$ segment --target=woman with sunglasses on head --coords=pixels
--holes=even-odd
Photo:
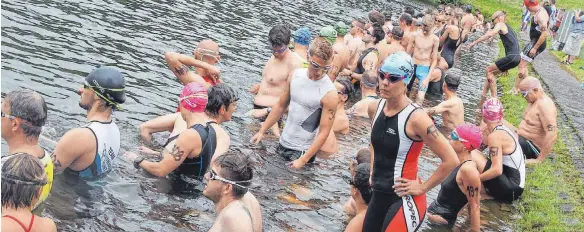
[[[336,138],[331,150],[325,148],[327,139],[330,135],[333,124],[339,100],[337,90],[331,80],[326,73],[331,68],[333,55],[332,45],[323,38],[319,37],[312,42],[309,49],[309,69],[295,69],[288,77],[287,86],[259,131],[251,138],[251,142],[256,144],[261,141],[266,131],[275,124],[288,108],[288,116],[279,142],[278,153],[285,158],[292,161],[291,166],[295,168],[301,168],[307,163],[314,162],[317,152],[322,150],[326,153],[336,152]]]
[[[47,176],[43,167],[44,166],[39,159],[26,153],[14,154],[10,159],[2,163],[1,193],[2,217],[2,231],[21,232],[19,231],[32,232],[50,232],[57,231],[55,223],[49,218],[35,216],[31,211],[35,207],[36,203],[40,200],[43,186],[47,184],[48,180]]]
[[[54,166],[57,173],[66,169],[69,173],[85,178],[92,178],[99,177],[111,170],[120,149],[120,141],[121,137],[119,129],[112,115],[114,111],[121,109],[121,104],[125,102],[126,98],[125,91],[125,81],[122,73],[115,69],[107,67],[101,67],[92,71],[85,79],[84,85],[80,92],[81,97],[79,102],[79,106],[87,111],[87,124],[81,127],[70,130],[59,140],[52,155]]]
[[[432,222],[452,227],[455,223],[459,212],[467,205],[470,218],[472,231],[480,231],[480,186],[481,188],[480,174],[476,163],[472,161],[472,157],[471,153],[480,153],[477,149],[481,146],[482,138],[480,127],[467,123],[459,126],[450,133],[450,144],[457,154],[460,163],[441,184],[441,188],[436,200],[432,202],[428,210],[428,219]]]
[[[426,206],[426,199],[425,194],[445,179],[450,172],[459,164],[456,154],[446,139],[437,129],[426,113],[406,96],[406,86],[410,81],[414,71],[413,60],[406,52],[397,52],[388,57],[378,71],[379,79],[379,95],[382,99],[369,105],[368,113],[373,120],[371,134],[372,162],[371,185],[373,193],[365,218],[363,231],[415,231],[420,228],[425,216]],[[443,161],[428,180],[422,183],[418,176],[418,158],[425,143]]]
[[[497,11],[492,16],[492,20],[495,24],[494,28],[486,33],[467,47],[470,51],[475,45],[492,37],[499,35],[505,49],[505,57],[501,58],[491,65],[486,68],[486,77],[485,84],[481,95],[483,100],[487,98],[487,93],[490,89],[491,97],[497,97],[497,91],[496,76],[518,66],[521,60],[518,38],[515,32],[506,22],[506,13],[503,11]]]

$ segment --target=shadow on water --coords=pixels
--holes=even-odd
[[[267,43],[267,32],[277,22],[286,22],[296,28],[300,26],[307,26],[314,29],[341,20],[349,23],[350,19],[363,16],[372,8],[392,8],[395,18],[406,2],[420,9],[424,5],[401,0],[382,3],[374,1],[244,1],[238,0],[216,1],[129,1],[115,0],[80,2],[11,0],[2,3],[2,94],[18,88],[34,89],[43,95],[49,107],[49,118],[43,133],[46,137],[57,139],[67,131],[84,123],[86,114],[78,107],[78,91],[86,74],[100,64],[118,67],[126,74],[128,97],[124,111],[116,112],[115,117],[123,135],[122,151],[131,150],[138,146],[138,125],[147,120],[173,111],[181,87],[167,68],[162,55],[165,51],[178,51],[189,55],[198,40],[212,38],[220,43],[223,63],[222,78],[239,91],[241,100],[233,121],[224,125],[231,135],[233,147],[256,157],[258,164],[252,189],[262,205],[265,231],[342,231],[348,218],[342,210],[343,203],[349,198],[349,174],[347,169],[350,158],[359,148],[368,145],[369,121],[352,119],[351,134],[339,137],[340,153],[326,159],[317,159],[317,163],[299,171],[287,170],[284,161],[275,154],[277,139],[268,136],[258,147],[247,142],[260,125],[242,113],[251,110],[252,95],[246,93],[251,85],[260,81],[262,68],[270,53]],[[60,231],[207,231],[214,219],[214,204],[201,195],[202,187],[201,181],[181,177],[158,179],[136,170],[122,158],[118,158],[114,170],[103,179],[86,182],[67,175],[60,175],[55,178],[52,192],[43,214],[55,219]],[[467,121],[473,122],[484,75],[485,60],[489,60],[495,55],[486,47],[477,46],[480,58],[463,54],[461,68],[468,74],[458,92],[465,101]],[[483,226],[489,230],[508,230],[510,211],[498,204],[483,203]],[[426,150],[420,159],[420,176],[425,180],[434,171],[440,159]],[[437,187],[428,194],[428,203],[437,197]],[[156,135],[156,141],[162,144],[167,134]],[[430,106],[439,102],[431,99],[424,104]],[[4,140],[1,149],[7,151]],[[436,227],[424,225],[425,230]]]

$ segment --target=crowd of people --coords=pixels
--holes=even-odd
[[[339,151],[336,137],[349,133],[351,119],[355,117],[371,119],[370,143],[358,151],[350,164],[350,198],[344,208],[352,217],[345,231],[417,231],[427,217],[431,223],[453,226],[459,213],[467,205],[472,231],[480,230],[480,200],[490,198],[507,203],[519,199],[525,187],[525,164],[542,162],[550,154],[557,135],[556,108],[537,78],[528,76],[526,65],[545,49],[549,16],[535,0],[525,0],[525,7],[534,14],[530,28],[530,41],[521,52],[516,32],[506,22],[506,12],[497,10],[488,20],[471,6],[446,6],[420,13],[408,6],[397,16],[373,10],[364,18],[355,18],[349,27],[343,21],[316,31],[301,26],[293,32],[288,25],[275,25],[267,35],[272,54],[264,67],[261,81],[248,91],[254,95],[252,116],[261,122],[261,128],[250,140],[258,144],[268,131],[280,140],[276,152],[296,169]],[[176,112],[150,120],[139,126],[140,136],[146,145],[139,148],[139,152],[125,152],[123,156],[137,168],[158,177],[180,174],[202,178],[205,185],[203,194],[215,204],[217,216],[209,231],[262,231],[261,205],[249,189],[254,177],[253,158],[230,149],[230,136],[221,124],[230,120],[238,104],[238,94],[220,79],[220,69],[215,66],[221,59],[218,43],[203,39],[194,50],[192,56],[171,52],[164,53],[168,67],[184,86],[180,93]],[[37,143],[47,117],[47,104],[39,93],[29,90],[13,90],[2,101],[2,136],[10,149],[2,158],[2,229],[8,231],[56,231],[56,225],[48,218],[35,216],[34,211],[49,195],[54,175],[64,172],[90,180],[108,174],[120,152],[121,134],[112,115],[126,100],[124,75],[118,70],[102,66],[89,73],[80,89],[79,106],[87,111],[87,124],[69,131],[60,138],[51,154]],[[482,120],[478,126],[465,121],[463,100],[457,96],[457,90],[466,77],[457,67],[457,55],[463,46],[469,49],[498,34],[505,49],[505,56],[486,68],[480,113]],[[503,106],[496,93],[496,76],[516,67],[520,70],[514,91],[520,92],[529,104],[517,129],[504,119]],[[441,160],[438,166],[425,182],[418,177],[418,159],[425,146]],[[171,132],[167,142],[158,150],[151,146],[152,134],[163,131]],[[444,100],[434,107],[424,108],[419,105],[427,93],[444,96]],[[436,200],[427,204],[426,193],[440,184],[441,189]],[[345,105],[357,90],[361,92],[361,99],[345,112]],[[469,33],[484,33],[478,40],[470,41]],[[436,126],[433,115],[442,115],[442,124]],[[444,127],[445,137],[436,127]]]

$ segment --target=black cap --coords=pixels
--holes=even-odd
[[[125,81],[123,76],[121,72],[116,69],[109,67],[101,67],[92,71],[85,79],[86,83],[97,93],[97,95],[109,103],[121,104],[125,102],[126,98],[125,93]]]

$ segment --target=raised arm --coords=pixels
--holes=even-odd
[[[204,80],[201,76],[193,72],[190,72],[188,67],[195,67],[202,68],[206,70],[213,75],[219,75],[219,70],[214,66],[202,61],[197,60],[194,57],[188,56],[174,52],[165,52],[165,59],[170,69],[183,85],[192,82],[197,82],[203,84],[206,88],[211,87],[211,85]]]
[[[54,163],[55,173],[61,173],[65,169],[71,165],[74,161],[86,154],[92,153],[96,153],[97,149],[96,139],[93,134],[89,128],[76,128],[69,131],[58,141],[56,146],[51,156],[53,163]]]
[[[335,117],[338,101],[338,94],[334,91],[329,91],[323,98],[321,101],[322,105],[322,112],[318,132],[315,137],[311,145],[305,153],[305,154],[296,160],[292,162],[292,167],[297,168],[302,168],[321,148],[326,141],[331,130]]]
[[[504,25],[506,24],[502,23],[497,23],[493,29],[491,30],[490,30],[478,39],[471,43],[468,47],[470,49],[472,49],[475,45],[492,37],[495,36],[500,33]]]
[[[153,162],[145,160],[140,162],[139,166],[151,174],[160,177],[164,177],[166,176],[177,168],[182,164],[189,154],[194,153],[199,154],[202,146],[200,137],[197,133],[193,133],[189,132],[185,133],[184,132],[179,135],[176,142],[171,150],[164,149],[162,153],[162,160],[159,162]]]

